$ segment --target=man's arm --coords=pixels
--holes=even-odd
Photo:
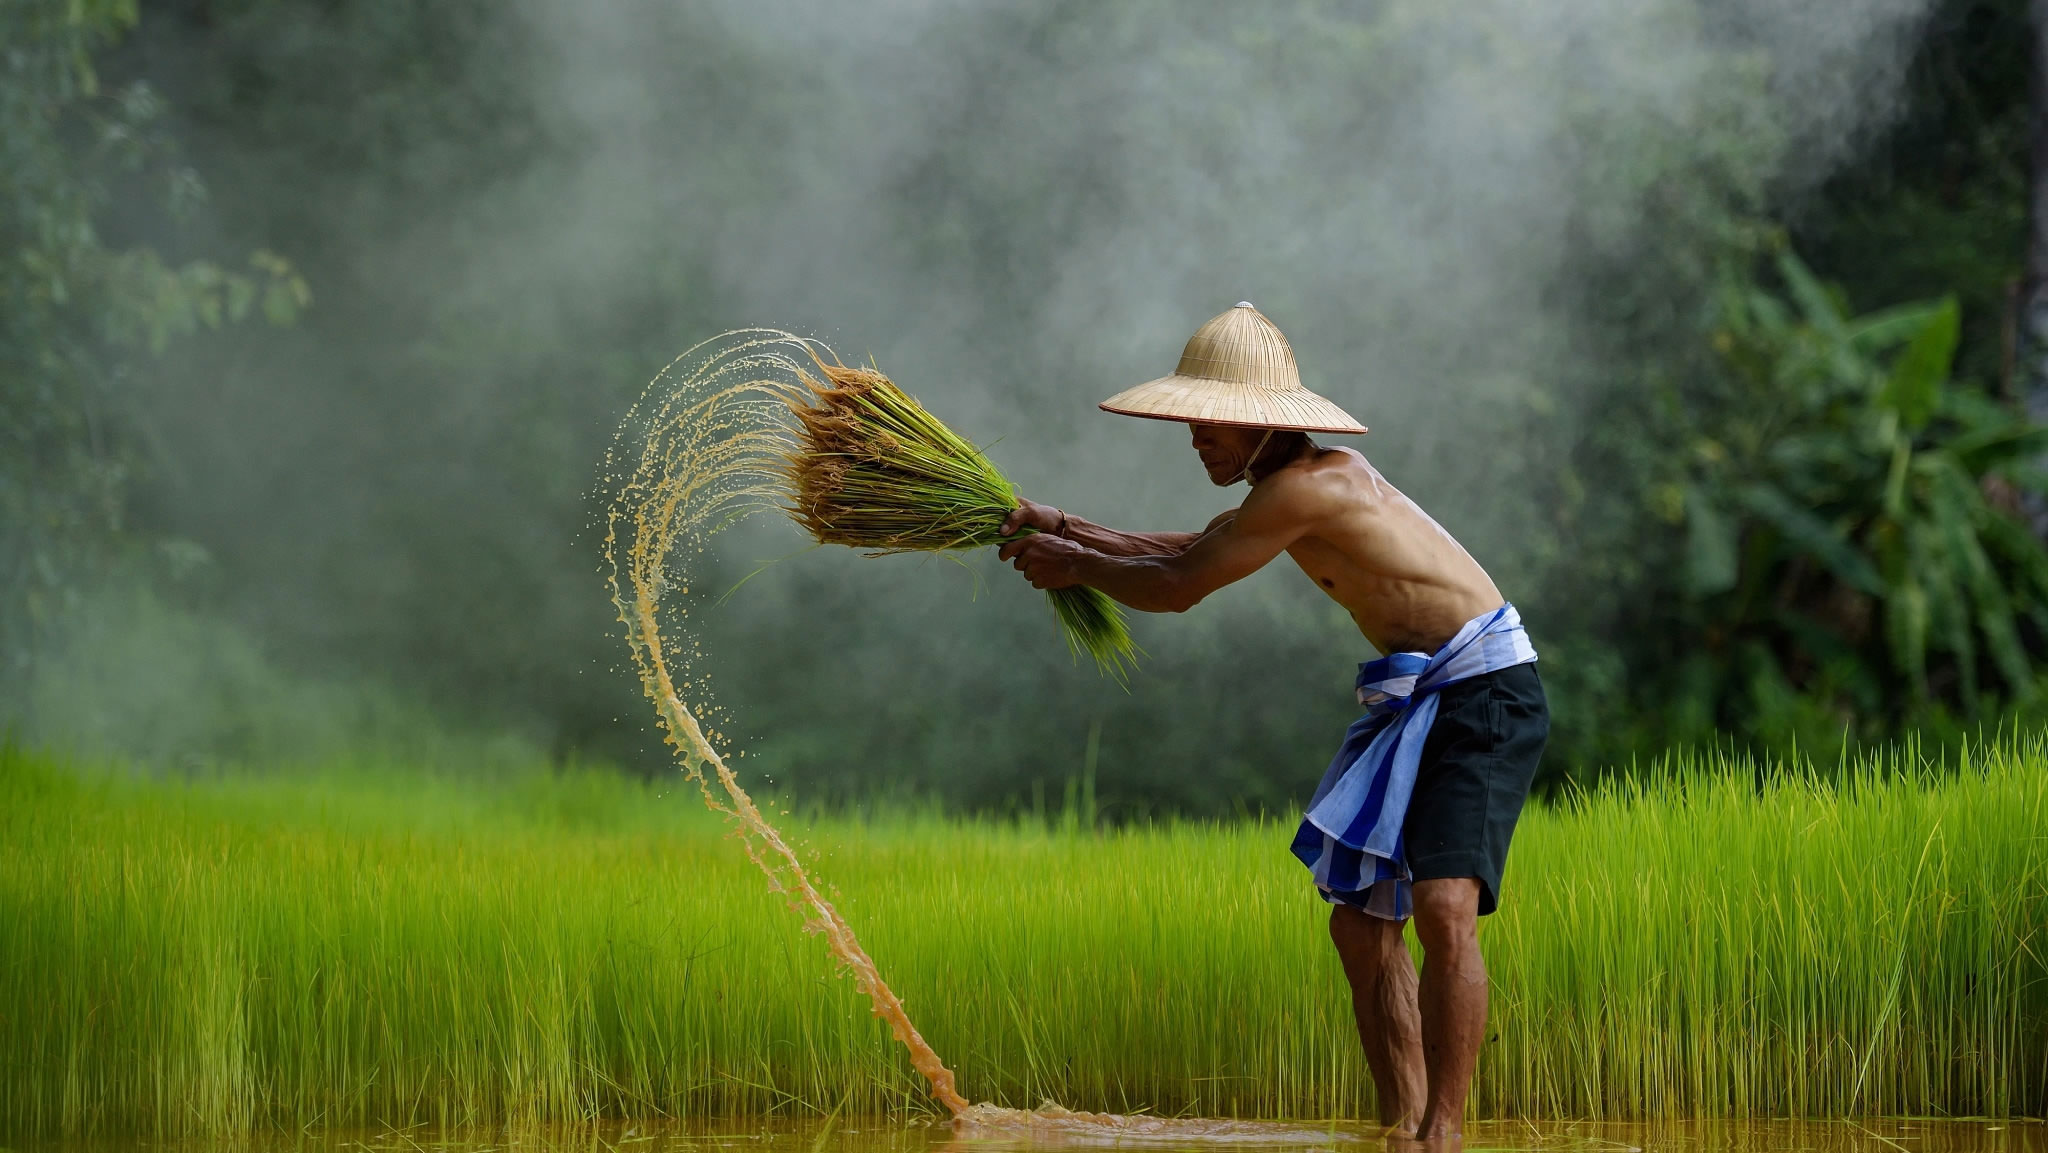
[[[1258,489],[1235,514],[1225,513],[1186,547],[1171,555],[1113,556],[1056,536],[1036,535],[1009,542],[999,551],[1037,588],[1052,589],[1081,584],[1093,586],[1133,609],[1150,612],[1182,612],[1215,590],[1257,571],[1306,534],[1314,521],[1314,495],[1291,483]]]
[[[1027,527],[1049,534],[1063,537],[1101,554],[1117,557],[1176,555],[1192,545],[1202,534],[1182,532],[1126,532],[1095,524],[1051,506],[1020,499],[1020,505],[1001,526],[1001,533],[1008,535]]]

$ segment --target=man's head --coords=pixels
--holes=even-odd
[[[1218,486],[1229,486],[1241,480],[1254,479],[1296,456],[1308,442],[1308,434],[1298,431],[1245,426],[1190,423],[1192,442],[1212,483]]]
[[[1248,302],[1243,302],[1205,323],[1187,343],[1175,372],[1126,390],[1099,404],[1107,412],[1194,424],[1194,443],[1216,484],[1225,485],[1243,478],[1247,464],[1256,473],[1300,454],[1308,432],[1359,434],[1368,430],[1340,407],[1303,387],[1291,347],[1277,327]],[[1272,430],[1272,441],[1263,453],[1256,446]]]

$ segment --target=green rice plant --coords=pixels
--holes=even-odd
[[[0,752],[0,1131],[9,1135],[231,1133],[259,1126],[452,1124],[653,1117],[917,1115],[930,1100],[896,1044],[711,817],[688,785],[546,770],[494,785],[370,765],[310,776],[222,777],[185,783],[87,771],[10,749]],[[1982,749],[1936,773],[1911,758],[1851,767],[1841,782],[1709,757],[1526,812],[1497,913],[1480,924],[1494,995],[1473,1108],[1485,1117],[2039,1116],[2048,1110],[2048,751],[2035,736]],[[928,814],[799,820],[793,830],[910,1012],[976,1101],[1279,1119],[1372,1116],[1371,1090],[1321,904],[1287,850],[1291,822],[1161,823],[1098,833],[1083,822],[944,818]]]
[[[790,407],[798,422],[798,444],[786,458],[786,477],[793,495],[789,514],[819,543],[848,545],[878,553],[970,550],[1005,542],[1000,525],[1017,506],[1016,491],[985,456],[878,371],[816,361],[824,382],[803,377],[808,393],[791,395]],[[1049,600],[1071,653],[1087,652],[1102,670],[1121,681],[1139,656],[1120,607],[1103,592],[1084,585],[1048,591]]]

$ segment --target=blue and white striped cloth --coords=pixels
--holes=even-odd
[[[1291,849],[1312,871],[1314,882],[1326,900],[1354,905],[1385,919],[1406,919],[1412,912],[1412,893],[1401,833],[1425,743],[1437,715],[1439,691],[1459,681],[1538,660],[1515,607],[1508,603],[1470,621],[1434,655],[1417,652],[1396,653],[1360,665],[1356,696],[1368,712],[1350,726],[1343,744],[1314,795]]]

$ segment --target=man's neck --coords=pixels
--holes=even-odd
[[[1312,440],[1304,436],[1297,440],[1289,435],[1284,442],[1278,438],[1259,452],[1247,466],[1244,474],[1250,485],[1255,486],[1265,479],[1300,460],[1313,455],[1319,449]]]

